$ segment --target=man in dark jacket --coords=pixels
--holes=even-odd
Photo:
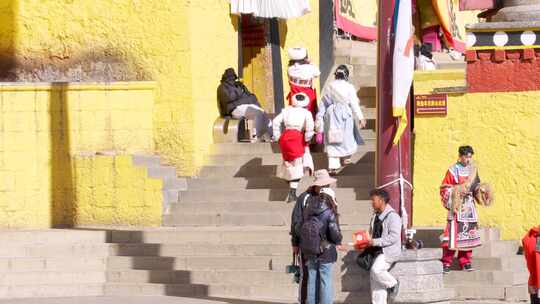
[[[257,138],[267,140],[271,137],[272,134],[271,121],[261,107],[255,95],[251,93],[243,83],[239,80],[233,68],[227,68],[222,76],[221,82],[217,91],[220,108],[220,114],[223,116],[230,116],[236,119],[246,118],[255,121],[255,131]]]
[[[314,173],[315,180],[312,186],[304,193],[298,199],[292,214],[291,233],[293,250],[294,254],[300,254],[302,270],[299,295],[300,303],[315,304],[331,304],[333,299],[332,272],[333,265],[337,260],[337,252],[336,247],[341,245],[342,237],[339,224],[334,192],[330,189],[330,185],[336,182],[335,178],[330,177],[327,170],[319,170]],[[319,252],[314,254],[305,249],[312,240],[306,239],[306,230],[309,230],[309,223],[319,223],[319,230],[317,234],[320,238]],[[316,283],[318,273],[319,284]],[[319,288],[317,293],[317,284]]]

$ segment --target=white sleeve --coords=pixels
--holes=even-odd
[[[281,135],[281,130],[283,122],[283,114],[285,110],[284,108],[281,113],[274,118],[272,123],[273,127],[273,135],[275,140],[279,140],[279,139]]]
[[[317,77],[319,77],[321,73],[318,67],[314,65],[310,65],[312,66],[312,73],[314,78]]]
[[[305,141],[308,142],[311,140],[315,133],[314,132],[314,121],[312,115],[309,111],[306,110],[305,113]]]
[[[360,120],[366,119],[361,109],[360,105],[360,101],[356,93],[355,87],[351,85],[350,88],[350,94],[349,92],[350,98],[350,103],[351,109],[356,118]]]

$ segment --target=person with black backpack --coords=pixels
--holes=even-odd
[[[333,304],[333,265],[337,260],[337,247],[341,246],[342,236],[339,224],[335,194],[329,186],[337,181],[330,177],[327,170],[319,170],[314,173],[315,180],[311,187],[303,194],[299,198],[293,211],[291,229],[293,253],[301,256],[302,273],[300,283],[300,303],[313,304]]]
[[[370,234],[368,234],[368,247],[361,252],[357,260],[360,266],[370,272],[370,281],[372,297],[372,304],[387,304],[388,293],[394,299],[399,292],[399,282],[388,272],[393,264],[398,261],[401,254],[401,239],[402,223],[401,218],[398,214],[389,204],[389,195],[385,190],[379,189],[374,189],[370,193],[374,214],[371,220],[370,229]]]

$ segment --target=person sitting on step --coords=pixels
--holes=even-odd
[[[220,107],[221,116],[230,116],[236,119],[246,118],[255,121],[255,128],[254,132],[260,141],[271,141],[272,133],[271,121],[268,116],[262,108],[255,95],[251,93],[243,83],[238,80],[238,76],[233,68],[227,68],[223,74],[218,89],[218,99]]]
[[[311,175],[314,169],[314,165],[308,144],[314,135],[314,122],[311,113],[305,108],[309,102],[308,96],[304,93],[299,93],[292,96],[293,101],[292,105],[285,108],[273,121],[274,140],[278,140],[283,160],[278,167],[276,176],[288,181],[290,186],[289,193],[286,200],[288,204],[297,200],[296,192],[301,178],[306,174]],[[280,131],[284,129],[283,133]]]

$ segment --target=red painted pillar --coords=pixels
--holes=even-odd
[[[393,44],[394,38],[392,32],[392,25],[394,10],[395,0],[387,0],[383,1],[379,1],[378,14],[378,62],[377,85],[377,146],[376,169],[376,181],[377,187],[392,183],[383,188],[389,192],[392,207],[397,210],[402,214],[400,206],[400,186],[399,182],[391,183],[399,179],[401,173],[406,180],[411,181],[411,155],[410,124],[411,120],[409,115],[409,123],[398,145],[394,146],[392,144],[393,139],[397,126],[397,121],[392,114],[392,78]],[[403,190],[403,194],[409,220],[409,227],[412,223],[412,192],[409,186],[404,185]],[[408,103],[408,112],[410,116],[410,103]]]

